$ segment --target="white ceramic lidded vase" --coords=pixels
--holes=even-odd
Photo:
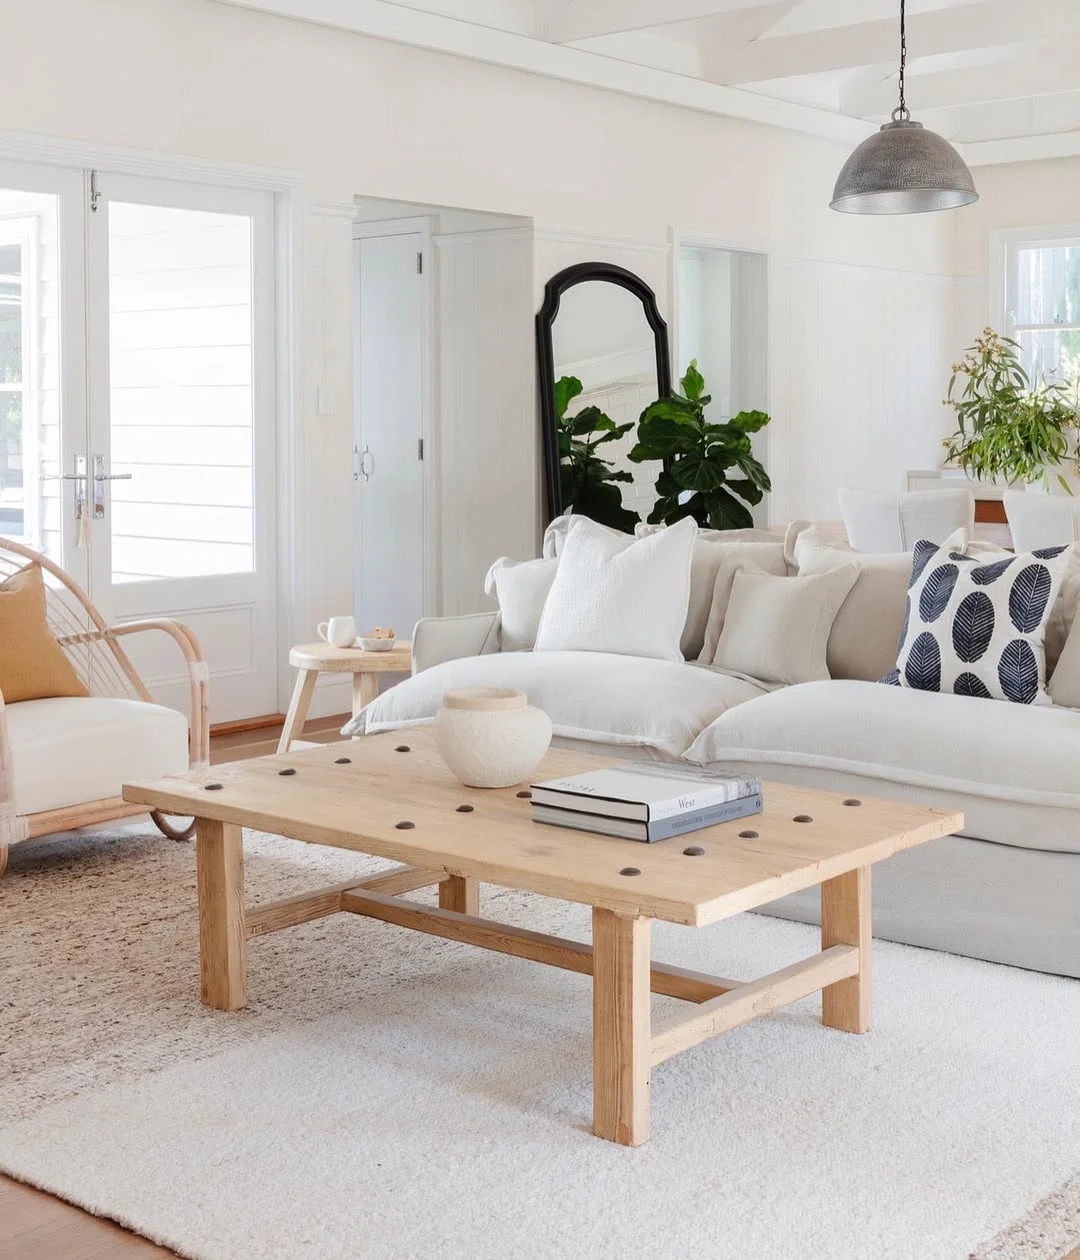
[[[549,748],[552,735],[552,722],[544,711],[529,705],[525,693],[508,689],[478,687],[447,692],[433,725],[434,740],[438,753],[452,773],[468,787],[501,788],[517,785],[530,777]]]

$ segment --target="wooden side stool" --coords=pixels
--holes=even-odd
[[[289,662],[298,672],[288,712],[278,745],[278,753],[285,753],[302,732],[317,679],[321,672],[352,674],[352,712],[354,716],[378,695],[378,675],[382,673],[410,673],[412,667],[411,642],[399,640],[392,649],[385,651],[370,651],[359,648],[341,648],[322,642],[293,647],[290,651]]]

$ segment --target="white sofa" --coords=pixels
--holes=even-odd
[[[863,795],[915,800],[965,811],[965,833],[900,854],[875,871],[875,933],[886,938],[1052,973],[1080,975],[1080,710],[1053,705],[1030,706],[884,685],[865,677],[835,677],[857,660],[865,676],[895,653],[903,607],[879,594],[869,606],[864,598],[885,588],[853,588],[849,607],[864,608],[877,643],[832,646],[838,636],[856,639],[838,615],[830,642],[831,680],[776,687],[699,664],[593,652],[501,651],[499,613],[420,621],[414,634],[414,678],[385,693],[356,719],[355,733],[373,733],[431,719],[447,689],[475,685],[518,686],[551,716],[558,743],[611,755],[677,759],[759,772],[764,778]],[[817,897],[801,894],[770,907],[777,915],[816,922]],[[797,571],[798,527],[791,528],[784,549],[792,572]]]

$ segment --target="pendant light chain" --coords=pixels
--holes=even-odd
[[[894,117],[905,121],[911,117],[906,105],[905,84],[907,51],[906,30],[906,0],[901,0],[900,7],[900,36],[901,50],[899,80],[899,108]]]

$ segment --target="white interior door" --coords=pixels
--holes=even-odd
[[[90,369],[91,423],[88,443],[92,597],[109,619],[122,620],[152,616],[175,616],[194,628],[210,664],[212,720],[223,722],[277,711],[274,512],[275,474],[273,200],[269,194],[142,178],[101,176],[89,221]],[[184,682],[166,643],[154,645],[149,636],[137,661],[164,703],[180,701]]]
[[[0,163],[0,534],[47,554],[84,586],[88,580],[87,552],[75,518],[75,460],[85,452],[86,426],[84,242],[82,227],[83,180],[81,173],[19,163]]]
[[[421,262],[424,238],[419,231],[395,235],[367,236],[355,241],[355,315],[356,483],[358,487],[358,520],[356,562],[356,615],[360,631],[369,632],[377,625],[393,628],[399,637],[408,637],[424,611],[424,477],[423,473],[424,343]]]

